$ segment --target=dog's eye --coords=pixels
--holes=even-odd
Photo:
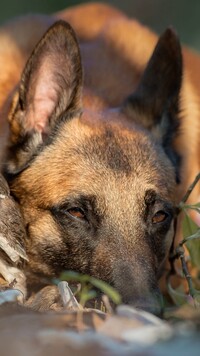
[[[152,221],[153,224],[161,223],[163,222],[168,218],[169,214],[164,211],[160,210],[161,211],[155,212],[157,213],[153,216]]]
[[[74,218],[82,220],[85,219],[85,215],[84,211],[81,208],[75,207],[68,209],[68,213]]]

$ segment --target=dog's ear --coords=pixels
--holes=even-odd
[[[79,48],[75,34],[70,25],[63,21],[57,21],[45,34],[35,48],[26,65],[21,78],[18,92],[15,96],[9,117],[10,127],[10,145],[8,151],[8,170],[13,173],[22,170],[31,158],[42,145],[50,139],[52,134],[62,122],[76,115],[80,115],[81,109],[82,79],[82,68]]]
[[[124,104],[123,109],[136,123],[151,131],[154,136],[161,144],[174,165],[178,171],[179,157],[173,149],[173,137],[177,134],[178,128],[179,100],[182,81],[182,56],[180,43],[176,34],[172,29],[167,29],[160,37],[151,57],[144,72],[140,82],[135,92],[127,98]]]

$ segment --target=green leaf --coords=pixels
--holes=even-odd
[[[198,204],[189,205],[185,204],[181,205],[181,211],[182,209],[185,213],[187,208],[188,209],[194,210],[198,212],[200,215],[200,203],[196,203]]]
[[[191,204],[187,205],[189,204],[184,204],[180,207],[182,207],[182,209],[187,209],[200,208],[200,203],[196,203],[196,204],[189,205]]]
[[[91,278],[89,275],[81,274],[77,272],[71,271],[65,271],[61,274],[60,279],[61,280],[67,280],[68,282],[70,281],[84,283],[90,282],[90,278]]]
[[[200,209],[200,202],[195,204],[191,205],[194,207],[199,207]]]
[[[193,297],[194,301],[194,304],[196,308],[200,309],[200,291],[196,290],[195,289],[195,293]]]
[[[194,234],[189,236],[183,240],[182,240],[181,244],[183,245],[183,243],[186,243],[193,240],[200,239],[200,227]]]
[[[200,268],[200,237],[200,229],[196,223],[190,218],[186,212],[185,213],[185,214],[182,226],[183,235],[184,239],[189,240],[186,242],[186,246],[189,252],[191,260],[192,266],[196,266],[196,267]]]
[[[92,285],[99,289],[105,294],[116,304],[120,304],[121,302],[121,297],[119,293],[112,287],[103,281],[97,279],[93,277],[91,277],[90,281]]]
[[[194,210],[198,213],[200,214],[200,208],[192,207],[190,209]]]
[[[120,304],[121,302],[121,297],[120,295],[115,289],[105,282],[97,279],[88,275],[81,274],[73,271],[66,271],[61,274],[60,279],[63,280],[78,282],[82,283],[80,284],[88,283],[92,284],[94,287],[98,288],[101,292],[105,294],[116,304]]]
[[[198,226],[190,217],[187,213],[188,212],[184,211],[185,216],[184,217],[182,225],[182,230],[184,239],[189,236],[194,234],[198,231],[199,227]]]
[[[188,305],[189,300],[191,297],[185,294],[184,291],[183,286],[181,285],[176,289],[174,289],[169,281],[168,280],[167,286],[169,294],[170,295],[172,299],[175,304],[175,305],[179,306],[183,305],[187,303]]]
[[[86,302],[90,300],[95,298],[97,295],[96,291],[92,290],[88,290],[87,289],[83,290],[80,294],[80,303],[83,307],[86,303]]]

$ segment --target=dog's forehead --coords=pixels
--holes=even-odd
[[[30,183],[29,174],[33,174],[35,183],[32,189],[32,195],[37,193],[37,199],[45,200],[49,205],[61,202],[69,195],[76,195],[81,194],[85,195],[106,196],[112,198],[113,204],[115,199],[122,200],[130,199],[130,192],[137,192],[138,196],[144,197],[145,191],[149,189],[160,189],[164,195],[168,196],[172,185],[173,174],[171,166],[166,168],[166,159],[162,161],[162,153],[156,150],[156,146],[147,134],[141,130],[128,125],[122,125],[112,120],[111,121],[98,119],[94,121],[90,118],[84,117],[80,118],[76,117],[63,125],[54,140],[37,158],[30,168],[21,177],[25,186]]]
[[[94,112],[84,112],[80,118],[74,119],[69,123],[66,123],[60,133],[59,140],[64,140],[66,149],[71,148],[80,154],[93,156],[97,157],[101,160],[105,159],[104,163],[113,167],[113,160],[119,160],[119,168],[127,170],[128,160],[133,160],[134,156],[138,156],[140,154],[144,155],[148,150],[147,145],[152,146],[152,151],[154,150],[153,143],[148,134],[143,129],[131,122],[121,113],[116,110],[110,110],[108,111],[98,113]]]
[[[60,133],[59,140],[63,148],[62,150],[71,151],[70,157],[80,158],[84,161],[88,161],[93,165],[101,166],[109,171],[111,170],[116,173],[120,173],[130,175],[140,169],[144,169],[144,161],[147,167],[158,163],[160,152],[156,152],[157,150],[156,144],[145,130],[127,119],[123,114],[115,110],[111,110],[108,112],[98,113],[88,112],[84,113],[81,118],[78,118],[66,124]],[[162,151],[161,146],[158,150]]]
[[[57,158],[63,165],[57,165],[62,172],[59,173],[62,177],[64,169],[66,175],[77,172],[79,176],[83,175],[88,179],[92,179],[92,175],[100,175],[103,180],[106,176],[110,177],[113,176],[127,180],[136,179],[136,175],[142,181],[154,182],[158,175],[162,177],[162,170],[166,172],[166,160],[162,159],[162,151],[161,147],[157,151],[156,143],[152,141],[148,134],[136,126],[130,124],[128,121],[123,124],[118,120],[123,119],[123,115],[111,111],[108,118],[103,114],[96,115],[96,112],[93,119],[92,113],[84,115],[80,118],[72,119],[70,123],[66,123],[60,132],[57,139],[50,152],[54,155],[54,160]]]

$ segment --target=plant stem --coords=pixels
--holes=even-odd
[[[196,291],[194,287],[193,286],[192,278],[188,270],[187,263],[186,264],[184,253],[185,253],[183,247],[179,245],[176,249],[177,257],[178,255],[181,261],[181,264],[183,272],[184,275],[188,285],[188,288],[190,296],[192,297],[194,301],[194,305],[198,308],[200,307],[200,305],[197,299],[196,298]]]
[[[187,201],[192,191],[200,179],[200,172],[199,172],[196,177],[195,179],[188,189],[186,193],[182,199],[179,205],[181,208],[182,204],[183,204]]]

